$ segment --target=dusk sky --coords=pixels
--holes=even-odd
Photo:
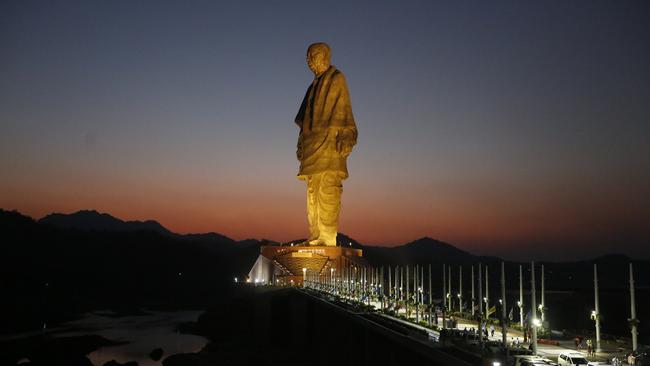
[[[292,121],[313,76],[304,62],[307,45],[321,40],[332,46],[332,63],[346,74],[360,139],[348,162],[350,178],[344,182],[340,231],[367,245],[396,245],[428,235],[478,254],[501,255],[507,258],[560,260],[592,257],[613,251],[650,259],[650,1],[450,1],[338,2],[312,1],[21,1],[0,2],[0,208],[15,209],[36,219],[50,213],[94,209],[128,220],[154,219],[177,233],[216,231],[236,239],[261,238],[284,241],[306,237],[305,183],[295,178],[299,164],[295,156],[298,129]]]

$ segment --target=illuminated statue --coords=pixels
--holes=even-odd
[[[300,130],[297,149],[297,158],[301,162],[298,178],[307,182],[307,209],[310,232],[306,244],[336,246],[336,240],[342,190],[342,180],[348,177],[346,160],[357,140],[357,131],[351,107],[349,93],[343,73],[330,64],[330,47],[324,43],[316,43],[309,46],[307,53],[307,64],[315,76],[307,91],[295,120]]]

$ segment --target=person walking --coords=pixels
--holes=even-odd
[[[587,354],[589,357],[593,356],[593,344],[591,339],[588,339],[587,342]]]
[[[490,325],[490,333],[491,337],[494,337],[495,329],[494,325],[492,325],[494,324]]]
[[[633,352],[632,352],[628,355],[627,362],[628,360],[628,365],[633,366],[637,365],[636,364],[636,358]]]

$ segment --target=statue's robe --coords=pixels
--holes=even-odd
[[[302,179],[310,175],[326,172],[337,172],[343,180],[348,177],[346,158],[337,151],[337,143],[352,148],[357,142],[357,130],[352,112],[349,93],[344,75],[332,65],[324,73],[314,79],[305,96],[295,120],[300,130],[298,149],[301,153],[299,157],[301,163],[298,177]]]

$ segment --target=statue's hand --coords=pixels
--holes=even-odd
[[[350,154],[354,145],[354,141],[352,138],[351,132],[346,130],[337,131],[336,138],[336,150],[342,157],[347,158]]]
[[[350,154],[352,150],[352,145],[348,144],[343,141],[337,141],[336,147],[337,151],[340,155],[344,157],[348,157]]]

